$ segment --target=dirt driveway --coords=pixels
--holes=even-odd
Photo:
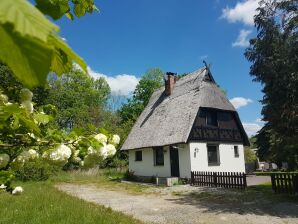
[[[213,200],[227,192],[219,192],[215,198],[209,196],[208,191],[218,191],[213,189],[195,188],[191,193],[188,189],[185,194],[184,189],[178,187],[176,194],[168,193],[163,194],[157,193],[135,195],[124,192],[114,191],[98,188],[94,185],[59,184],[57,188],[69,194],[80,198],[84,200],[109,207],[117,211],[123,212],[147,223],[171,223],[175,224],[202,223],[211,224],[224,223],[247,224],[245,223],[260,224],[268,223],[273,224],[281,223],[294,224],[298,224],[298,202],[290,203],[280,203],[258,202],[257,198],[253,201],[244,202],[240,198],[234,197],[236,201],[231,201]],[[230,191],[230,194],[238,194],[233,192]]]

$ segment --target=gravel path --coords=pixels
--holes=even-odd
[[[98,188],[93,185],[60,184],[55,186],[60,190],[84,200],[109,207],[117,211],[123,212],[147,223],[159,223],[186,224],[190,223],[194,224],[198,223],[215,224],[219,223],[252,224],[262,224],[266,223],[275,224],[281,223],[294,224],[298,224],[298,204],[281,203],[276,205],[271,204],[260,206],[253,205],[250,203],[246,204],[244,203],[240,206],[210,203],[203,202],[195,198],[190,194],[175,196],[171,194],[153,194],[133,195],[123,192],[112,191]],[[196,191],[203,191],[201,189]]]

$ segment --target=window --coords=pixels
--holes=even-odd
[[[217,112],[215,111],[208,111],[206,117],[206,121],[208,126],[213,126],[217,127],[218,126],[217,117]]]
[[[208,165],[219,165],[220,163],[219,157],[219,153],[218,146],[216,145],[207,145],[208,155]]]
[[[235,157],[239,157],[239,151],[238,146],[234,146],[234,155]]]
[[[163,166],[164,164],[164,156],[163,147],[158,147],[154,148],[154,165],[156,166],[160,166],[158,165]]]
[[[142,151],[135,151],[135,161],[142,161]]]

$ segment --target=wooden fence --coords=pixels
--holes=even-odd
[[[275,193],[283,193],[294,194],[298,194],[298,174],[294,173],[273,173],[272,172],[271,177],[272,188]]]
[[[235,172],[210,172],[192,171],[191,174],[191,185],[196,186],[204,186],[217,187],[230,188],[234,188],[245,189],[247,186],[246,178],[246,174],[245,173]]]

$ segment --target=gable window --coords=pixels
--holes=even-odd
[[[142,151],[135,151],[135,161],[142,161]]]
[[[234,157],[239,157],[239,151],[238,146],[234,146]]]
[[[206,114],[206,122],[208,126],[212,126],[217,127],[218,125],[217,116],[217,112],[215,111],[208,111]]]
[[[207,145],[208,162],[208,165],[220,165],[220,160],[218,146],[216,145]]]
[[[163,147],[158,147],[154,148],[154,165],[157,166],[163,166],[164,164],[164,156]]]

